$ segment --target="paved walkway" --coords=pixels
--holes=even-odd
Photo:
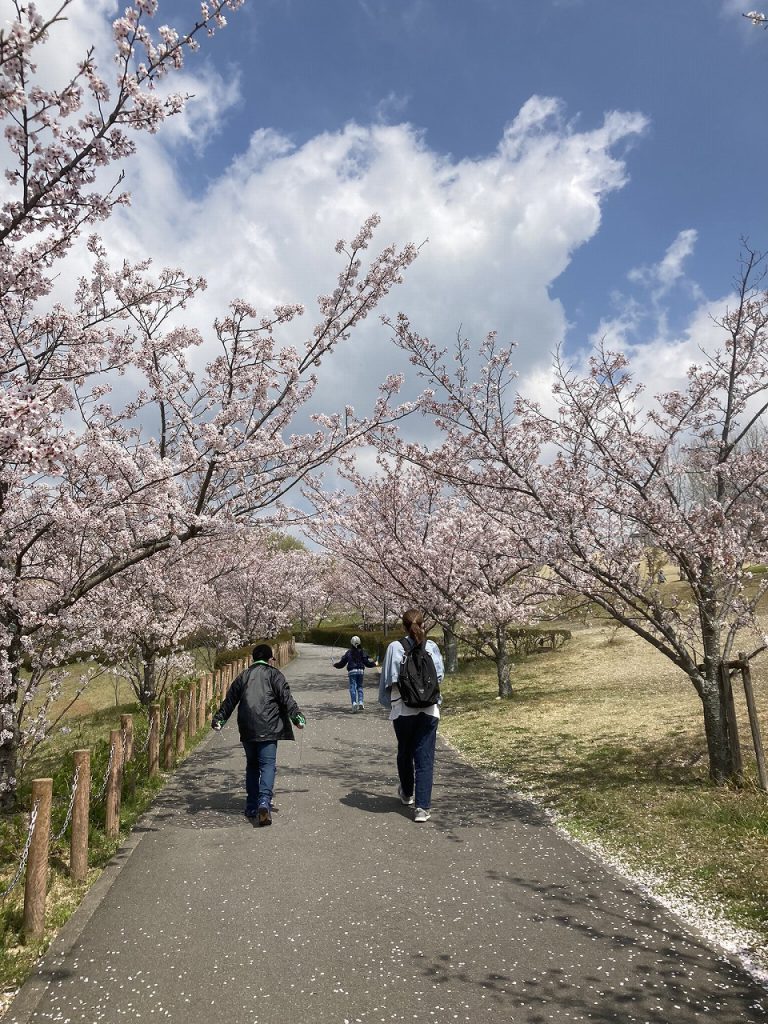
[[[300,657],[285,671],[310,723],[298,742],[279,745],[278,807],[273,827],[257,829],[242,815],[244,759],[233,720],[194,753],[163,792],[159,802],[56,940],[37,975],[23,989],[7,1015],[12,1024],[49,1021],[74,1022],[169,1021],[178,1024],[373,1024],[396,1022],[450,1022],[536,1024],[583,1021],[664,1024],[766,1022],[767,994],[624,881],[558,834],[535,809],[465,765],[443,746],[438,751],[433,819],[417,826],[395,798],[394,741],[385,713],[375,705],[372,684],[364,716],[349,713],[345,673],[331,669],[328,651],[301,644]]]

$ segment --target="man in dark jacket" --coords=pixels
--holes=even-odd
[[[272,649],[267,644],[260,644],[253,649],[253,664],[240,673],[229,688],[221,705],[212,718],[212,728],[219,731],[237,706],[240,738],[246,754],[246,817],[257,817],[260,827],[272,824],[271,811],[276,765],[277,741],[294,739],[291,722],[301,729],[305,724],[305,718],[293,697],[284,675],[274,666]]]
[[[376,662],[370,658],[361,645],[361,638],[354,635],[351,639],[349,648],[338,662],[334,662],[334,667],[340,669],[346,667],[348,672],[349,691],[351,699],[353,712],[364,711],[364,699],[363,680],[365,667],[376,667]]]

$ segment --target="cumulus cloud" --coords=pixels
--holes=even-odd
[[[561,100],[533,95],[500,131],[498,146],[486,154],[462,159],[431,149],[419,128],[411,124],[349,123],[299,143],[266,126],[252,131],[226,169],[201,192],[193,192],[182,177],[180,153],[204,161],[224,112],[240,101],[240,82],[198,59],[168,79],[168,89],[194,94],[183,116],[167,123],[158,137],[139,138],[139,153],[126,165],[126,186],[134,196],[133,206],[114,215],[101,231],[116,259],[152,257],[157,265],[178,265],[209,280],[209,289],[185,314],[202,331],[236,296],[264,309],[295,300],[309,307],[300,332],[310,335],[314,297],[333,288],[340,265],[332,249],[338,237],[350,238],[374,210],[383,220],[374,245],[426,241],[416,262],[389,301],[386,312],[407,311],[416,330],[450,347],[458,331],[477,340],[495,328],[503,341],[517,340],[517,366],[541,382],[551,353],[564,340],[567,324],[564,309],[549,292],[576,252],[599,232],[604,201],[628,182],[627,151],[644,133],[648,121],[638,112],[609,111],[598,124],[586,127],[569,116]],[[379,323],[374,318],[322,368],[318,403],[325,409],[347,402],[364,411],[380,380],[408,365]],[[66,51],[78,54],[97,31],[100,51],[111,48],[108,20],[115,4],[99,0],[96,7],[77,0]],[[658,287],[674,279],[696,234],[682,234],[654,271]],[[74,259],[62,282],[84,264]],[[384,98],[390,116],[397,97]]]
[[[554,97],[532,96],[501,130],[497,146],[489,153],[462,159],[432,149],[417,126],[407,123],[349,123],[298,143],[270,127],[255,128],[226,168],[199,193],[182,178],[180,154],[190,153],[203,162],[226,112],[242,99],[237,75],[223,75],[204,60],[195,60],[168,80],[168,89],[194,94],[183,115],[167,123],[158,137],[140,138],[138,155],[126,165],[126,185],[134,194],[133,206],[116,214],[101,230],[115,259],[152,257],[156,265],[181,265],[188,273],[207,277],[209,290],[184,313],[202,332],[238,296],[265,310],[280,302],[304,302],[309,311],[291,341],[311,334],[314,297],[333,288],[340,265],[333,249],[338,237],[350,238],[374,210],[383,218],[374,246],[427,241],[404,283],[390,298],[386,312],[407,311],[417,331],[450,348],[458,332],[477,341],[494,328],[503,342],[516,341],[521,391],[550,405],[551,353],[566,340],[567,315],[550,290],[576,253],[599,232],[605,198],[628,183],[628,151],[646,132],[647,118],[636,112],[608,111],[600,123],[586,128]],[[629,284],[640,294],[617,296],[590,338],[629,352],[636,377],[646,383],[649,394],[684,385],[686,369],[722,338],[711,317],[722,312],[725,301],[707,302],[684,270],[698,238],[695,228],[679,232],[656,263],[629,271]],[[363,413],[370,405],[378,383],[393,371],[410,369],[382,326],[374,318],[322,368],[317,404],[326,411],[350,403]],[[45,68],[51,83],[62,80],[71,58],[95,41],[101,55],[112,51],[108,19],[117,9],[110,0],[76,0],[63,38]],[[696,304],[686,323],[675,331],[669,329],[665,302],[682,291]],[[82,252],[61,276],[60,289],[86,266]],[[379,110],[391,122],[402,97],[384,97]],[[574,355],[576,365],[585,368],[590,348]]]
[[[119,215],[109,227],[117,246],[152,253],[158,263],[178,263],[209,280],[209,289],[195,314],[204,324],[221,312],[232,297],[244,297],[263,309],[287,300],[312,304],[316,295],[332,289],[339,266],[332,248],[339,237],[350,238],[372,211],[383,218],[375,245],[427,241],[404,283],[391,298],[388,311],[407,310],[417,330],[449,346],[460,326],[468,337],[480,338],[490,329],[519,342],[521,363],[527,366],[553,350],[564,337],[567,322],[560,304],[548,291],[577,249],[598,232],[604,198],[628,181],[623,149],[647,127],[642,114],[611,112],[591,130],[577,130],[557,100],[532,96],[503,131],[497,148],[482,158],[457,160],[429,148],[422,133],[412,125],[352,124],[315,136],[299,146],[272,129],[255,130],[240,154],[203,196],[186,195],[174,172],[172,158],[158,146],[144,147],[129,172],[136,198],[133,209]],[[399,359],[383,328],[372,320],[323,372],[326,379],[344,375],[345,399],[360,407]],[[312,328],[309,310],[303,332]],[[326,386],[326,393],[338,395],[338,388]]]

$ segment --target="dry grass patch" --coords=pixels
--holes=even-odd
[[[608,627],[579,630],[563,649],[531,657],[517,665],[513,674],[514,697],[509,701],[497,700],[495,673],[482,663],[471,663],[448,681],[442,733],[474,763],[502,774],[560,813],[568,830],[589,842],[598,842],[634,869],[655,875],[666,888],[721,909],[734,923],[758,933],[763,959],[768,965],[768,798],[757,790],[743,695],[737,690],[747,775],[743,790],[710,785],[700,701],[687,677],[630,631]],[[765,664],[756,663],[753,676],[764,735],[768,738],[768,683]]]

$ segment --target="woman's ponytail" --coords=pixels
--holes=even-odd
[[[421,611],[413,608],[404,611],[402,619],[404,628],[417,644],[422,644],[426,638],[426,633],[423,623],[423,615]]]

